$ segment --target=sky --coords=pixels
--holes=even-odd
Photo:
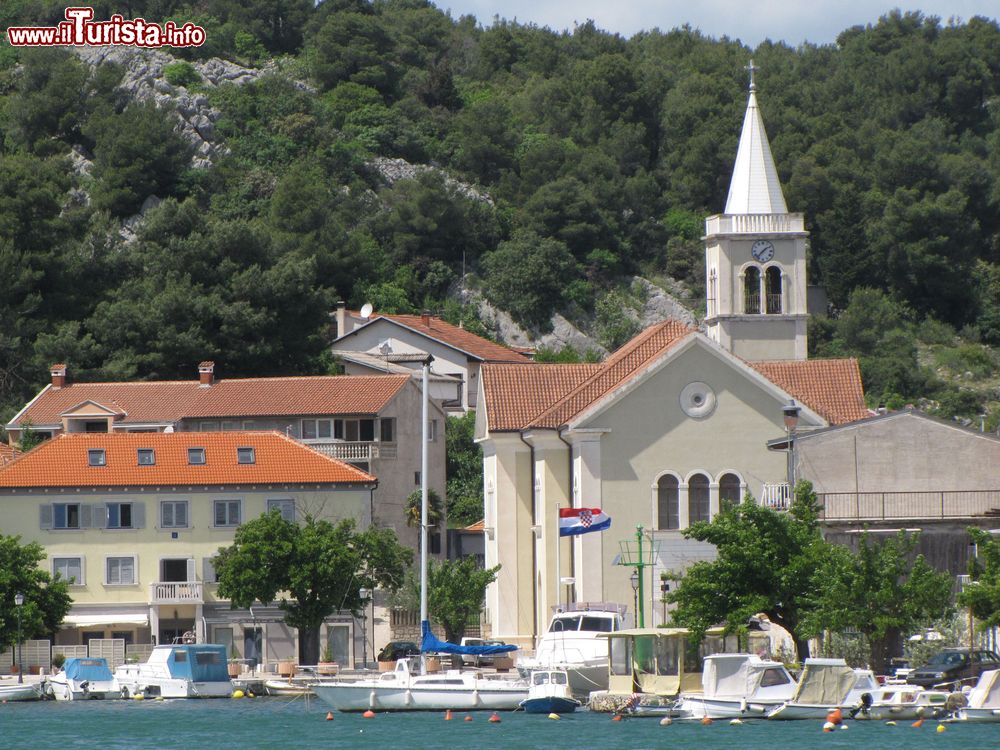
[[[879,17],[896,8],[906,11],[920,11],[926,16],[938,16],[945,23],[952,17],[965,21],[977,15],[995,19],[1000,15],[1000,4],[995,0],[925,0],[921,3],[887,2],[879,0],[660,0],[432,0],[440,9],[451,12],[453,18],[468,14],[474,15],[481,25],[491,25],[494,16],[550,28],[559,31],[573,28],[574,23],[592,19],[598,28],[630,36],[638,31],[656,28],[666,31],[687,24],[709,37],[738,39],[753,49],[766,39],[785,42],[794,47],[805,42],[820,44],[833,43],[840,32],[855,25],[875,24]]]

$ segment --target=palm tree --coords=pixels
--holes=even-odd
[[[419,527],[421,519],[421,490],[416,490],[407,497],[404,509],[408,527]],[[432,526],[438,526],[440,531],[440,525],[443,518],[443,503],[441,498],[435,490],[428,488],[428,524]]]

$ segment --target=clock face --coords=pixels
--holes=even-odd
[[[774,247],[771,242],[764,240],[759,240],[754,243],[751,248],[751,254],[754,259],[760,262],[767,262],[773,258],[774,254]]]

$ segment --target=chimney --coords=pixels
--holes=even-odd
[[[349,333],[348,326],[351,323],[349,317],[346,313],[346,305],[344,301],[338,301],[336,304],[336,337],[339,338]]]
[[[423,325],[430,328],[431,324],[431,315],[429,311],[425,310],[421,314],[421,320]]]
[[[53,389],[60,389],[66,385],[67,366],[64,363],[52,364],[50,369],[51,375],[51,384]]]
[[[211,387],[214,381],[214,361],[203,361],[198,366],[200,385],[199,387]]]

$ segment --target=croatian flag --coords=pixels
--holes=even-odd
[[[611,524],[611,518],[599,508],[559,508],[559,537],[576,535],[607,530]]]

